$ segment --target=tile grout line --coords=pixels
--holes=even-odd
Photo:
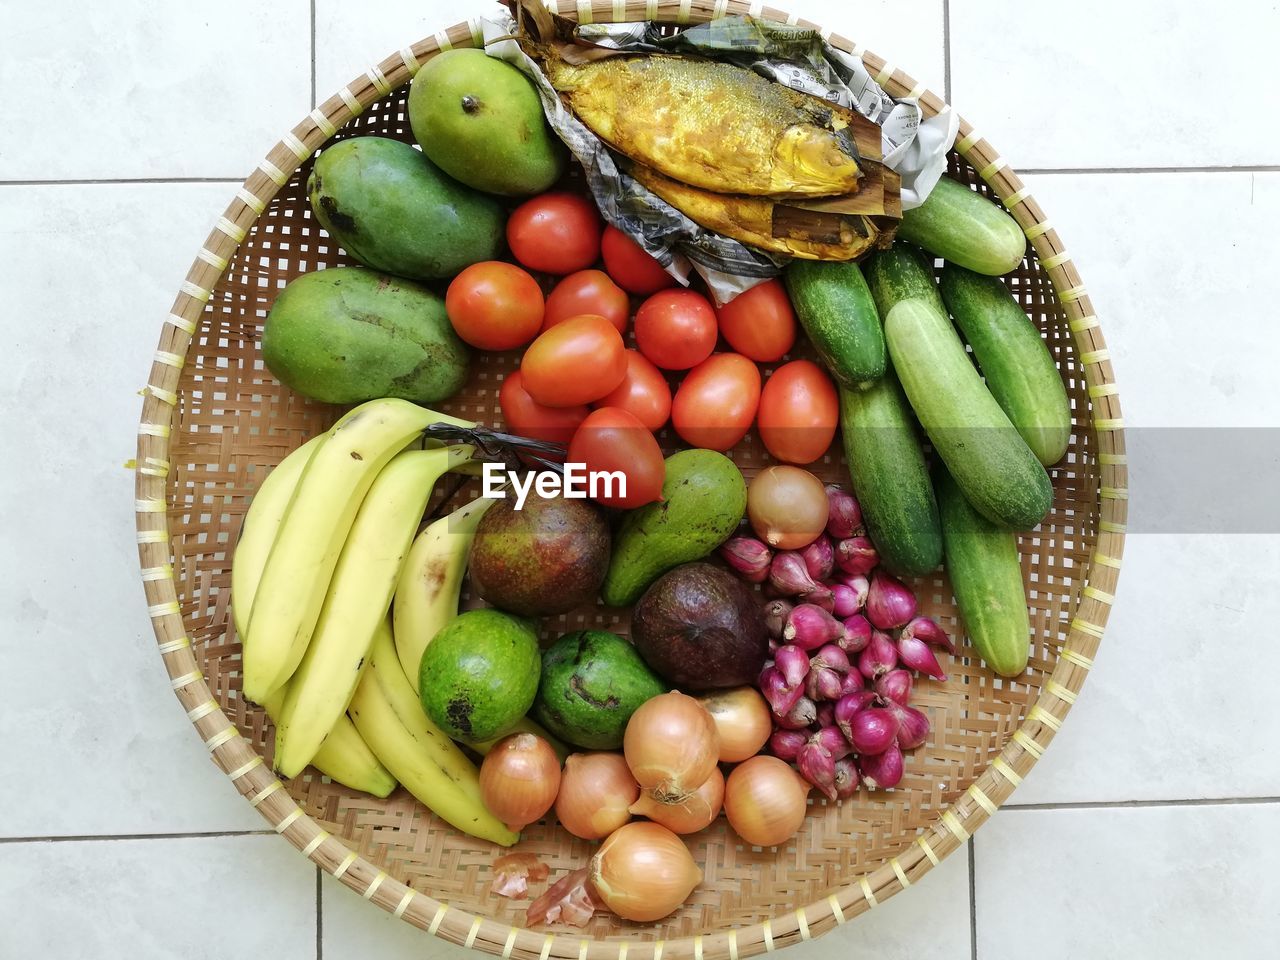
[[[1005,804],[1000,809],[1010,811],[1041,811],[1107,809],[1138,809],[1172,807],[1192,807],[1246,805],[1269,805],[1280,804],[1280,796],[1256,796],[1245,797],[1111,801],[1052,802],[1021,804]]]
[[[269,829],[259,830],[156,833],[148,834],[88,835],[64,835],[17,837],[0,837],[0,844],[49,843],[100,841],[119,841],[216,838],[258,836],[271,836],[275,831]]]
[[[310,50],[310,102],[313,110],[317,105],[316,90],[317,86],[316,67],[316,0],[310,0],[309,8]]]
[[[1261,164],[1257,165],[1241,164],[1237,165],[1203,166],[1152,166],[1142,167],[1018,168],[1019,174],[1057,175],[1066,174],[1112,174],[1191,173],[1263,173],[1280,172],[1280,165]]]
[[[943,20],[944,66],[944,100],[947,104],[952,102],[952,71],[951,62],[952,56],[950,30],[951,21],[950,12],[950,0],[943,0],[942,6]]]
[[[1236,165],[1232,166],[1103,167],[1087,168],[1019,168],[1020,175],[1121,175],[1163,173],[1176,174],[1280,173],[1280,165]],[[41,179],[0,179],[0,188],[21,186],[102,185],[168,184],[237,184],[243,182],[244,176],[219,177],[157,177],[119,178]]]
[[[970,944],[970,954],[971,960],[977,960],[978,956],[977,945],[976,918],[976,883],[975,850],[974,840],[971,836],[967,842],[967,852],[969,879],[968,890],[969,896]]]
[[[1052,802],[1021,804],[1006,804],[1001,807],[1003,811],[1032,812],[1104,809],[1135,809],[1250,805],[1280,805],[1280,796],[1252,796],[1219,798],[1109,801]],[[271,836],[275,831],[268,829],[256,830],[202,831],[155,833],[60,835],[0,837],[0,844],[80,842],[85,841],[115,841],[218,838],[226,837]]]
[[[95,185],[169,184],[216,183],[238,184],[244,182],[244,176],[239,177],[180,177],[93,179],[58,179],[8,180],[0,179],[0,187],[9,186]]]
[[[316,960],[323,960],[323,914],[322,903],[323,899],[322,888],[322,873],[320,867],[316,865],[315,873],[316,932],[315,949]]]

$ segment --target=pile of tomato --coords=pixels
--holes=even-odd
[[[508,431],[568,445],[569,461],[586,463],[588,470],[622,470],[628,479],[626,495],[607,504],[628,509],[660,498],[664,459],[654,435],[670,421],[677,435],[691,446],[727,452],[755,425],[768,452],[782,462],[804,465],[820,458],[831,444],[838,424],[838,394],[826,371],[809,360],[793,360],[778,367],[763,384],[759,364],[775,364],[791,351],[797,335],[796,319],[782,282],[769,279],[717,309],[705,295],[679,286],[654,258],[618,229],[604,225],[591,202],[578,194],[557,191],[533,198],[514,210],[507,224],[507,241],[517,264],[492,260],[467,267],[451,282],[446,295],[446,311],[460,338],[480,350],[503,351],[526,348],[518,369],[505,378],[498,398]],[[547,293],[530,271],[559,278]],[[668,375],[684,372],[673,393]],[[631,296],[642,299],[632,321]],[[715,351],[722,338],[731,350]],[[625,343],[630,326],[635,348]]]

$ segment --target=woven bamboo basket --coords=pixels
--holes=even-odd
[[[950,175],[1001,201],[1023,227],[1032,247],[1009,283],[1056,357],[1071,398],[1075,428],[1068,456],[1052,470],[1055,506],[1040,528],[1020,540],[1034,640],[1029,670],[1014,682],[996,677],[971,656],[948,663],[949,682],[920,681],[917,705],[930,714],[934,727],[926,744],[911,753],[902,785],[836,805],[813,799],[804,829],[784,847],[760,850],[743,844],[722,820],[689,840],[706,878],[682,910],[654,925],[633,925],[602,912],[586,928],[524,929],[523,905],[488,892],[495,847],[463,836],[399,789],[384,801],[350,791],[309,770],[283,784],[271,773],[269,724],[261,710],[240,696],[239,645],[229,614],[230,561],[245,510],[266,473],[291,450],[332,423],[340,411],[293,395],[264,370],[258,339],[264,315],[282,285],[302,272],[349,261],[311,217],[304,186],[313,153],[332,139],[367,133],[411,140],[406,111],[407,83],[421,64],[439,50],[479,43],[478,24],[462,22],[385,58],[314,110],[276,145],[243,184],[200,249],[163,326],[145,392],[137,456],[137,537],[148,610],[173,689],[214,762],[282,837],[353,891],[431,934],[503,957],[579,960],[734,960],[814,938],[853,919],[909,886],[957,849],[1004,803],[1052,741],[1087,678],[1113,602],[1126,519],[1126,459],[1119,402],[1108,352],[1083,282],[1044,213],[1006,161],[969,123],[961,122]],[[742,13],[796,24],[784,11],[731,0],[581,0],[558,11],[584,21],[657,19],[685,24]],[[511,355],[478,356],[468,388],[444,407],[458,415],[498,425],[497,385],[514,362]],[[549,863],[553,878],[586,862],[592,846],[545,822],[527,828],[520,846]],[[834,35],[832,44],[861,54],[870,71],[893,95],[918,97],[930,114],[944,102],[886,60]],[[949,585],[940,572],[914,583],[924,611],[958,634]],[[550,631],[597,626],[626,631],[609,611],[589,607],[549,624]],[[769,461],[753,433],[732,452],[747,475]],[[825,479],[848,480],[837,445],[815,469]]]

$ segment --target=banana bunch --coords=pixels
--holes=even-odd
[[[383,468],[431,425],[441,421],[464,427],[475,426],[399,399],[383,399],[362,404],[343,416],[315,447],[302,469],[274,536],[243,628],[243,692],[251,700],[261,703],[290,679],[303,659],[318,622],[343,549],[347,545],[356,515]]]
[[[519,839],[483,807],[476,766],[423,712],[415,687],[417,667],[403,668],[388,616],[393,596],[404,581],[417,583],[407,615],[418,656],[439,628],[456,616],[460,587],[476,525],[491,501],[476,501],[431,524],[413,541],[434,484],[449,470],[470,471],[475,448],[468,445],[406,450],[429,425],[442,423],[465,430],[474,425],[400,400],[388,399],[368,402],[348,413],[328,432],[290,453],[264,481],[247,513],[232,568],[232,615],[243,643],[244,695],[263,705],[276,725],[275,766],[284,776],[296,776],[309,762],[334,781],[385,798],[398,782],[446,821],[469,834],[506,846]]]

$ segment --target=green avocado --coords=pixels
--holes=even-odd
[[[505,218],[497,200],[474,191],[443,174],[423,153],[400,141],[378,137],[358,137],[339,142],[325,149],[317,158],[307,184],[310,203],[318,221],[351,256],[368,267],[421,281],[449,278],[473,263],[497,258],[502,250]]]
[[[426,155],[450,176],[480,191],[507,196],[524,196],[544,191],[558,180],[566,168],[567,150],[546,123],[539,95],[531,80],[515,67],[476,48],[444,51],[427,62],[413,79],[407,104],[412,132]]]
[[[278,295],[266,319],[261,341],[265,365],[280,381],[297,392],[328,403],[352,404],[383,397],[395,397],[430,406],[449,397],[466,384],[470,353],[452,329],[441,298],[416,283],[357,267],[341,267],[306,273],[291,281]]]
[[[659,576],[678,565],[706,557],[736,531],[746,509],[746,484],[737,466],[723,454],[705,449],[681,450],[667,459],[661,500],[628,512],[614,540],[614,550],[600,596],[607,605],[618,607],[632,605]]]
[[[539,681],[540,661],[537,637],[529,622],[489,608],[464,612],[437,633],[424,652],[419,667],[420,697],[425,713],[452,738],[467,741],[485,741],[504,734],[527,713],[533,703]]]
[[[608,631],[583,630],[564,635],[543,653],[541,679],[534,707],[534,717],[555,735],[578,746],[590,749],[609,750],[621,747],[626,726],[633,712],[648,699],[666,692],[667,687],[624,638]]]

